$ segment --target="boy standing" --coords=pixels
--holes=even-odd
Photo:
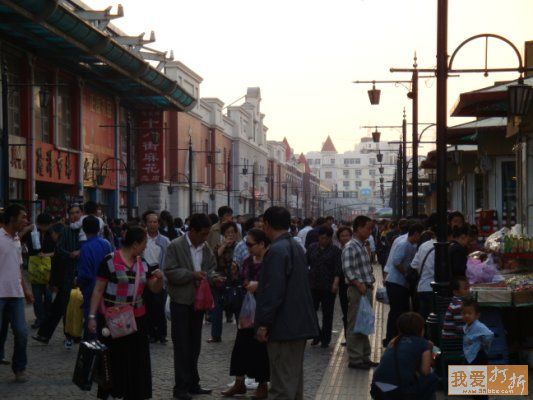
[[[463,319],[465,323],[464,329],[463,346],[463,351],[467,364],[472,365],[488,365],[488,357],[487,353],[495,334],[485,325],[479,321],[480,314],[479,305],[476,300],[468,298],[463,301],[462,312]],[[488,399],[488,396],[479,396],[479,399]]]
[[[464,299],[469,294],[469,283],[466,277],[457,277],[452,280],[451,285],[453,296],[452,300],[449,305],[444,318],[442,330],[442,339],[457,339],[463,336],[465,323],[464,323],[462,315],[462,306]]]

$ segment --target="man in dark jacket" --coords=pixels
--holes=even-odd
[[[290,225],[290,214],[284,207],[271,207],[264,213],[264,231],[272,243],[265,256],[259,282],[255,320],[258,341],[267,342],[271,374],[271,382],[270,399],[303,399],[303,362],[305,346],[307,339],[318,337],[318,324],[309,285],[306,261],[302,248],[293,241],[288,233]]]
[[[449,248],[449,255],[452,277],[466,276],[466,269],[468,254],[467,246],[469,242],[469,237],[468,235],[469,231],[468,226],[464,225],[463,226],[451,228],[451,233],[452,239]]]

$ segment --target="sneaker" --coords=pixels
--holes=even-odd
[[[10,365],[10,361],[6,360],[5,358],[1,358],[0,361],[0,365]]]
[[[18,383],[24,383],[28,382],[28,378],[25,372],[23,371],[15,373],[15,382]]]
[[[37,335],[32,336],[32,340],[33,339],[43,344],[47,345],[49,343],[49,339],[43,336],[37,334]]]
[[[312,340],[311,345],[312,346],[318,346],[316,345],[320,344],[320,340],[317,338],[316,338]]]
[[[65,349],[70,350],[72,349],[73,345],[73,340],[71,339],[65,339],[64,341],[64,345]]]

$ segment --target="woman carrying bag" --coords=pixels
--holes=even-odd
[[[262,343],[256,340],[255,335],[255,331],[253,327],[248,328],[238,329],[231,357],[230,374],[236,378],[233,386],[227,390],[222,392],[223,397],[231,397],[238,395],[245,394],[247,390],[245,383],[245,376],[255,379],[259,384],[255,394],[254,399],[266,399],[268,396],[268,382],[270,377],[269,364],[266,343]],[[241,274],[247,292],[254,295],[258,287],[259,275],[262,267],[263,259],[270,241],[262,230],[254,228],[247,232],[246,242],[250,255],[243,263]]]
[[[129,227],[126,233],[122,248],[107,256],[101,264],[97,273],[96,285],[92,294],[88,328],[93,333],[97,333],[97,326],[102,328],[98,334],[101,341],[108,346],[110,354],[112,385],[110,389],[99,387],[98,398],[106,399],[111,396],[128,400],[147,399],[152,397],[152,384],[148,336],[146,326],[146,313],[142,295],[146,285],[154,293],[161,292],[163,285],[163,273],[157,269],[150,273],[147,264],[140,258],[147,244],[147,235],[145,230],[139,227]],[[97,322],[96,312],[100,311]]]

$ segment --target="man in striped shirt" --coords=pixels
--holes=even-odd
[[[373,225],[371,219],[365,216],[359,216],[354,219],[353,225],[354,237],[344,248],[342,254],[342,267],[348,286],[348,319],[347,346],[349,357],[349,367],[357,369],[368,369],[378,365],[370,360],[371,349],[368,336],[360,334],[353,333],[357,314],[361,298],[365,295],[372,305],[372,293],[375,280],[370,259],[369,254],[365,247],[366,241],[371,234]]]
[[[464,333],[464,323],[461,312],[462,305],[464,298],[469,294],[469,283],[466,277],[458,277],[453,279],[451,286],[453,293],[453,297],[445,314],[442,331],[442,339],[457,339],[462,337]]]

